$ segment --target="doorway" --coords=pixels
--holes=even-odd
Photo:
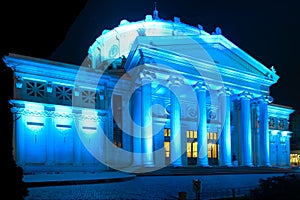
[[[218,165],[218,156],[219,158],[218,152],[219,148],[218,139],[218,134],[215,132],[209,132],[208,135],[208,164],[213,166],[214,165]]]

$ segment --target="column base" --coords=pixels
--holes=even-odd
[[[243,166],[253,167],[254,166],[253,163],[247,163],[243,164]]]
[[[198,164],[195,166],[200,167],[213,167],[207,164]]]
[[[262,166],[271,167],[271,164],[269,163],[265,163],[260,166]]]
[[[146,167],[154,167],[155,166],[154,163],[144,163],[143,166]]]
[[[198,158],[197,161],[197,166],[202,167],[210,167],[210,165],[208,163],[208,159],[206,158]]]
[[[184,165],[180,164],[171,164],[172,167],[182,167]]]
[[[225,163],[219,166],[231,167],[234,165],[231,163]]]

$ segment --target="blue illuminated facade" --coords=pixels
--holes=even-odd
[[[222,35],[219,27],[214,34],[207,33],[201,26],[193,27],[183,23],[176,17],[173,21],[147,15],[145,19],[137,22],[121,21],[120,25],[112,30],[105,30],[90,47],[88,54],[81,66],[13,54],[9,54],[3,58],[7,66],[14,70],[14,97],[10,101],[14,118],[14,131],[13,135],[14,155],[18,165],[22,166],[25,172],[50,171],[100,171],[112,168],[132,172],[140,172],[150,169],[158,169],[168,165],[175,166],[290,166],[290,146],[289,115],[294,111],[290,107],[273,104],[269,88],[278,81],[279,77],[273,67],[269,69],[239,48]]]

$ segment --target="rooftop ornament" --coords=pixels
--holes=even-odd
[[[153,19],[156,20],[160,19],[158,15],[158,10],[156,8],[156,1],[155,3],[155,7],[153,13]]]

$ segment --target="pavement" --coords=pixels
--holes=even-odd
[[[95,183],[103,183],[116,182],[123,181],[135,178],[136,176],[137,175],[114,171],[104,171],[102,172],[64,172],[56,173],[42,173],[28,174],[23,176],[23,180],[29,188],[30,187],[55,186],[64,185],[90,184]]]
[[[178,168],[170,167],[165,167],[163,169],[151,172],[145,173],[130,174],[128,173],[117,171],[89,172],[61,172],[45,173],[26,174],[23,176],[23,180],[27,185],[29,187],[56,186],[63,185],[73,185],[84,184],[101,183],[118,182],[133,179],[138,176],[173,176],[196,175],[206,175],[229,174],[254,174],[287,173],[300,173],[299,168],[289,168],[267,167],[176,167]]]

